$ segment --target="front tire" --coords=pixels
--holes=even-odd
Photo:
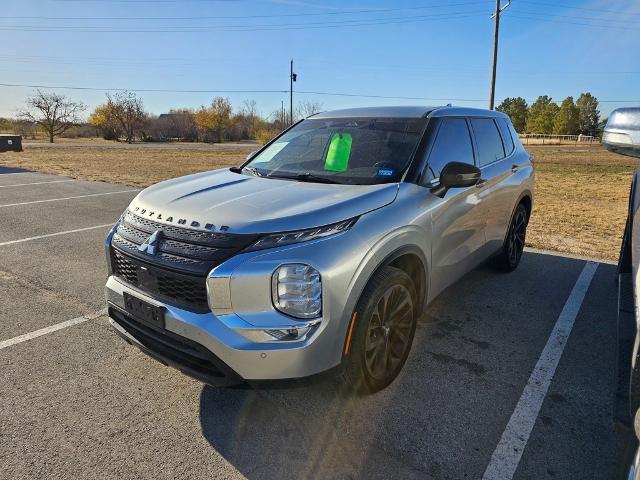
[[[365,289],[356,308],[352,333],[345,348],[346,353],[343,365],[342,379],[349,388],[361,394],[374,393],[388,386],[398,375],[405,363],[409,353],[415,332],[418,314],[417,309],[418,304],[416,290],[412,280],[404,271],[390,266],[385,266],[376,272]]]
[[[513,214],[512,218],[503,247],[496,259],[496,263],[497,267],[506,272],[512,272],[517,268],[521,260],[525,244],[526,230],[529,218],[527,210],[521,202],[516,208]]]

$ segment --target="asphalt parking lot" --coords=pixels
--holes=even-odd
[[[238,478],[261,479],[302,478],[389,478],[444,479],[483,478],[619,478],[628,434],[614,427],[613,414],[617,295],[615,266],[540,252],[527,252],[517,272],[506,275],[482,266],[439,297],[422,316],[409,360],[397,381],[374,397],[346,398],[331,378],[221,389],[208,387],[152,360],[116,336],[104,315],[103,289],[106,273],[102,241],[108,229],[138,191],[129,187],[7,169],[0,171],[0,478]]]

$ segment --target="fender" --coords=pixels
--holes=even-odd
[[[382,267],[388,265],[400,257],[407,254],[415,254],[421,263],[420,267],[424,273],[423,287],[419,293],[419,310],[422,311],[426,305],[430,282],[429,271],[429,264],[423,249],[416,242],[407,243],[406,239],[399,240],[399,238],[408,235],[424,242],[426,238],[426,233],[414,226],[409,226],[391,232],[378,241],[370,250],[361,263],[354,275],[349,287],[350,295],[345,305],[344,313],[345,317],[341,323],[340,336],[343,340],[344,346],[351,323],[353,312],[366,286],[377,271]],[[342,348],[342,354],[344,359],[344,348]]]

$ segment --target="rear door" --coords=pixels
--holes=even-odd
[[[486,244],[482,255],[487,256],[497,251],[502,247],[518,191],[517,185],[510,182],[513,171],[516,167],[514,160],[515,145],[507,127],[499,122],[507,121],[500,118],[471,118],[470,121],[476,145],[478,165],[482,171],[481,184],[477,188],[477,192],[483,204],[486,218],[485,234],[486,238]]]
[[[449,189],[442,199],[438,199],[431,213],[432,233],[431,283],[430,296],[432,298],[475,266],[480,261],[485,241],[485,216],[482,211],[481,200],[477,187]],[[425,186],[435,186],[439,181],[440,172],[447,163],[454,161],[475,164],[475,156],[468,121],[464,118],[446,117],[439,119],[440,124],[428,156],[426,170],[422,176]]]

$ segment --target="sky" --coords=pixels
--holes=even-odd
[[[172,108],[197,108],[210,103],[214,95],[228,97],[237,109],[244,100],[253,99],[264,116],[280,109],[281,102],[289,103],[289,62],[293,58],[298,80],[294,85],[294,101],[319,101],[324,110],[369,105],[460,105],[487,108],[492,54],[494,0],[418,0],[414,1],[346,0],[2,0],[0,12],[0,116],[15,116],[35,87],[64,94],[88,105],[87,114],[105,99],[106,90],[125,89],[139,92],[149,113],[160,114]],[[612,1],[600,0],[516,0],[501,14],[496,103],[507,97],[522,96],[530,102],[544,93],[557,101],[589,91],[601,101],[600,111],[604,117],[614,108],[640,104],[640,0]]]

